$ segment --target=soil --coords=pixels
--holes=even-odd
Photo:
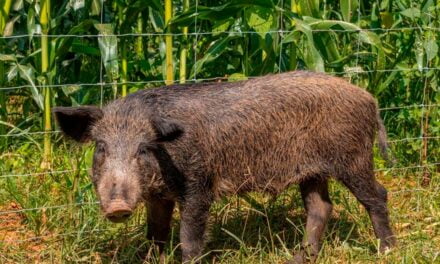
[[[26,228],[26,223],[25,225],[26,218],[23,213],[11,212],[10,213],[0,214],[0,263],[14,263],[23,261],[25,259],[33,263],[41,263],[42,255],[45,249],[45,240],[48,235],[42,235],[38,236],[32,231]],[[16,202],[10,202],[9,204],[0,206],[0,212],[21,210],[22,209]],[[25,252],[21,256],[17,255],[17,252]]]

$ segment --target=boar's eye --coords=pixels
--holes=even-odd
[[[96,144],[95,151],[97,154],[104,154],[106,149],[106,144],[104,142],[100,141],[99,140]]]
[[[150,145],[145,143],[141,143],[138,148],[137,153],[138,156],[144,156],[148,154],[148,153],[152,148],[152,146]]]

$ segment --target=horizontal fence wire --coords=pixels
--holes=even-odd
[[[439,165],[440,165],[440,162],[432,162],[434,163],[430,163],[421,165],[408,166],[402,167],[396,167],[382,168],[376,169],[373,171],[378,172],[385,171],[402,170],[411,169],[422,168],[435,167]]]
[[[424,108],[439,107],[440,105],[440,104],[416,104],[414,105],[398,106],[379,108],[380,111],[397,110],[403,109],[420,108]]]
[[[387,142],[392,144],[395,143],[410,141],[423,140],[435,140],[440,139],[440,136],[428,136],[426,137],[419,137],[407,138],[392,140],[388,140]]]
[[[69,170],[53,171],[39,172],[23,174],[10,174],[0,175],[0,178],[7,178],[20,177],[37,176],[41,176],[51,174],[62,174],[78,172],[84,171],[88,171],[91,169],[82,169],[78,170]]]
[[[48,206],[44,206],[32,208],[16,209],[12,210],[8,210],[0,211],[0,215],[8,214],[13,213],[20,213],[32,211],[48,210],[53,209],[57,209],[69,207],[74,207],[79,206],[81,207],[85,205],[95,205],[100,204],[98,200],[94,202],[77,203],[69,204],[58,205]]]
[[[56,131],[50,131],[46,132],[42,131],[34,132],[20,133],[8,134],[0,135],[0,137],[14,137],[31,136],[35,136],[49,134],[58,134],[62,132],[60,131],[54,130]],[[432,140],[436,140],[440,139],[440,136],[426,136],[424,137],[414,137],[408,138],[396,139],[388,140],[387,142],[392,144],[394,143],[410,141],[425,140],[423,139]],[[435,105],[436,107],[440,106],[440,105]],[[0,179],[1,177],[3,175],[0,175]]]
[[[29,136],[38,135],[53,134],[57,134],[62,132],[60,131],[56,131],[57,130],[53,131],[46,131],[28,132],[24,132],[16,133],[6,134],[0,135],[0,137],[12,137]]]
[[[10,210],[6,210],[0,211],[0,215],[13,214],[26,213],[26,212],[46,210],[59,209],[63,209],[71,207],[75,207],[82,208],[85,206],[96,206],[100,205],[100,201],[95,201],[93,202],[86,202],[69,204],[65,204],[49,206],[43,206],[31,208],[18,209]],[[407,188],[407,189],[398,190],[394,191],[389,191],[388,194],[397,194],[409,192],[435,192],[440,191],[440,188],[435,189],[417,188],[410,188],[412,189]],[[407,167],[410,168],[418,168],[427,167],[425,166],[416,166],[412,167]],[[436,163],[435,165],[440,165],[440,163]],[[428,165],[434,165],[433,163]]]
[[[88,38],[111,37],[139,37],[170,36],[199,36],[208,35],[233,34],[237,35],[254,34],[286,34],[296,32],[298,30],[269,30],[264,32],[248,31],[217,31],[195,32],[181,33],[183,32],[153,32],[141,33],[99,34],[48,34],[50,35],[33,33],[32,35],[28,34],[21,34],[5,36],[0,36],[0,39],[13,39],[33,37],[63,38],[73,37],[76,38]],[[375,28],[367,29],[369,28],[349,29],[310,29],[311,32],[335,32],[348,33],[371,32],[395,32],[415,30],[424,31],[440,31],[440,28],[438,28],[427,26],[418,26],[416,27],[412,27],[390,28],[389,29],[383,28]]]
[[[57,209],[69,207],[73,207],[77,206],[81,207],[85,205],[98,205],[100,201],[93,201],[95,202],[76,203],[72,204],[68,204],[49,206],[44,206],[32,208],[17,209],[11,210],[6,210],[0,211],[0,215],[8,214],[13,213],[20,213],[32,211],[36,211],[48,209]],[[391,171],[396,170],[400,170],[415,169],[424,168],[435,167],[440,165],[440,162],[433,162],[435,163],[430,163],[428,164],[411,166],[401,167],[395,167],[379,169],[375,169],[375,172]],[[418,188],[413,190],[421,190],[432,191],[428,189],[427,189]],[[66,172],[76,172],[79,170],[73,170],[71,171],[63,171]],[[43,173],[35,173],[35,175],[40,175]],[[33,175],[31,174],[27,174],[27,176]],[[50,172],[45,173],[50,175]],[[399,190],[400,193],[403,190]],[[394,192],[389,192],[392,193]]]
[[[81,231],[77,231],[65,233],[55,234],[51,234],[36,236],[30,238],[22,239],[8,239],[0,240],[0,243],[22,243],[36,241],[42,240],[48,238],[56,238],[70,236],[82,234],[101,233],[102,233],[116,230],[113,228],[108,228],[104,229],[86,230]],[[126,231],[129,227],[125,227],[117,230],[123,231]],[[134,227],[136,226],[131,226]]]
[[[91,230],[84,230],[65,233],[51,234],[36,236],[24,239],[0,239],[0,243],[22,243],[41,240],[45,238],[55,238],[76,235],[84,234],[88,234],[98,232],[102,233],[110,231],[125,232],[130,228],[136,229],[140,227],[137,225],[127,225],[122,228],[103,228]],[[440,188],[431,189],[421,188],[406,188],[408,189],[397,190],[388,192],[389,195],[397,195],[405,193],[440,193]],[[50,209],[58,209],[65,208],[70,206],[93,205],[98,205],[100,202],[94,202],[92,203],[81,203],[69,205],[64,205],[35,208],[35,210]],[[28,230],[18,230],[14,233],[26,233],[31,232]],[[0,212],[1,213],[18,213],[19,209],[14,211],[4,211]],[[26,210],[20,210],[20,212],[24,212]],[[83,209],[80,206],[79,209]]]
[[[98,87],[103,86],[109,87],[107,86],[135,85],[142,85],[159,83],[163,83],[167,80],[162,79],[162,80],[136,81],[114,82],[81,83],[61,84],[53,84],[41,85],[37,84],[33,85],[29,85],[29,84],[17,86],[4,87],[0,87],[0,91],[11,90],[15,90],[29,88],[58,88],[80,86],[94,86]],[[440,71],[440,68],[436,67],[423,67],[421,68],[415,68],[393,69],[385,69],[367,70],[353,69],[348,71],[332,72],[326,72],[326,74],[332,74],[330,75],[341,74],[361,74],[379,72],[389,73],[390,72],[398,72],[427,71],[431,70]],[[228,77],[214,77],[210,78],[199,78],[187,79],[186,82],[201,82],[212,81],[227,80]],[[261,76],[247,76],[246,79],[253,79],[258,78]],[[173,80],[173,84],[178,84],[180,80]]]
[[[40,176],[54,174],[61,174],[74,173],[84,171],[90,171],[91,169],[90,167],[89,169],[73,170],[51,171],[43,172],[39,172],[23,174],[10,174],[0,175],[0,179],[3,178],[27,177],[36,176]],[[440,165],[440,162],[432,162],[434,163],[430,163],[421,165],[417,165],[401,167],[396,167],[380,168],[373,170],[376,172],[386,171],[401,170],[410,169],[423,168],[434,167]]]

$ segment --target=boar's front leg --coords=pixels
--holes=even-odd
[[[151,240],[155,246],[157,246],[161,255],[162,255],[165,244],[168,239],[168,237],[170,230],[170,224],[175,203],[172,201],[162,199],[154,197],[150,197],[146,203],[147,211],[147,239]]]
[[[327,179],[318,178],[316,179],[309,179],[304,182],[300,183],[300,188],[302,197],[307,214],[306,231],[303,241],[301,251],[295,255],[293,261],[288,263],[303,263],[309,261],[314,262],[319,252],[321,243],[320,241],[325,230],[326,224],[330,216],[332,209],[332,204],[328,192],[328,186]]]
[[[205,194],[187,194],[185,200],[181,205],[181,216],[180,239],[182,250],[182,263],[190,263],[191,261],[200,262],[196,259],[201,256],[205,241],[205,231],[209,215],[209,210],[213,200],[210,194],[203,193]]]

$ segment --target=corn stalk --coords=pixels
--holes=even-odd
[[[0,120],[6,122],[7,116],[6,99],[5,92],[0,92]],[[5,66],[3,61],[0,61],[0,87],[3,87],[5,80],[4,75],[5,77]],[[4,125],[0,125],[0,135],[1,135],[5,134],[6,130]],[[2,53],[3,47],[0,48],[0,53]]]
[[[124,98],[127,94],[127,79],[128,81],[127,74],[128,69],[127,56],[127,42],[124,38],[122,41],[121,50],[121,65],[122,73],[121,71],[122,89],[122,95]]]
[[[188,37],[188,27],[183,27],[183,46],[181,50],[180,59],[180,83],[182,84],[186,82],[186,62],[188,50],[188,43],[187,45]],[[184,12],[188,10],[189,6],[189,0],[183,0],[183,10]]]
[[[50,11],[50,0],[41,0],[40,22],[42,30],[41,43],[41,73],[44,78],[43,84],[44,104],[44,146],[43,161],[41,165],[42,169],[47,169],[51,167],[51,135],[50,133],[52,129],[51,120],[51,100],[50,89],[51,88],[47,87],[48,81],[47,74],[49,67],[49,50],[48,35],[49,31]]]
[[[166,46],[166,79],[165,84],[168,85],[173,84],[174,78],[173,67],[172,48],[173,50],[172,41],[172,37],[170,29],[168,27],[167,35],[165,36]],[[170,20],[172,17],[172,0],[165,0],[165,24],[167,25]]]
[[[144,55],[143,46],[143,37],[140,35],[136,37],[135,51],[138,59],[143,59]],[[142,13],[139,13],[137,21],[137,32],[138,34],[142,34],[143,32],[143,18]]]
[[[127,47],[127,42],[126,40],[123,36],[121,39],[121,71],[122,91],[122,97],[125,97],[127,94],[127,66],[127,51],[126,53]],[[123,7],[122,5],[118,5],[118,12],[119,24],[121,28],[121,26],[123,22],[124,16]]]
[[[0,5],[0,35],[3,35],[3,32],[7,22],[11,5],[12,4],[12,0],[3,0],[1,4]]]
[[[9,15],[10,8],[12,3],[12,0],[6,0],[1,3],[0,8],[0,36],[3,36],[3,34]],[[6,99],[5,92],[0,92],[0,116],[2,121],[6,122],[7,113],[6,104]],[[0,86],[3,86],[5,82],[5,77],[6,75],[5,70],[5,66],[4,61],[0,61]],[[0,134],[5,134],[6,130],[4,126],[0,124]],[[0,53],[4,53],[4,47],[2,43],[0,46]]]
[[[295,70],[297,66],[297,60],[296,43],[294,42],[292,42],[290,46],[290,70]],[[292,13],[297,14],[298,12],[298,6],[295,0],[291,0],[291,9]],[[295,26],[295,20],[292,19],[291,25],[293,29]]]

